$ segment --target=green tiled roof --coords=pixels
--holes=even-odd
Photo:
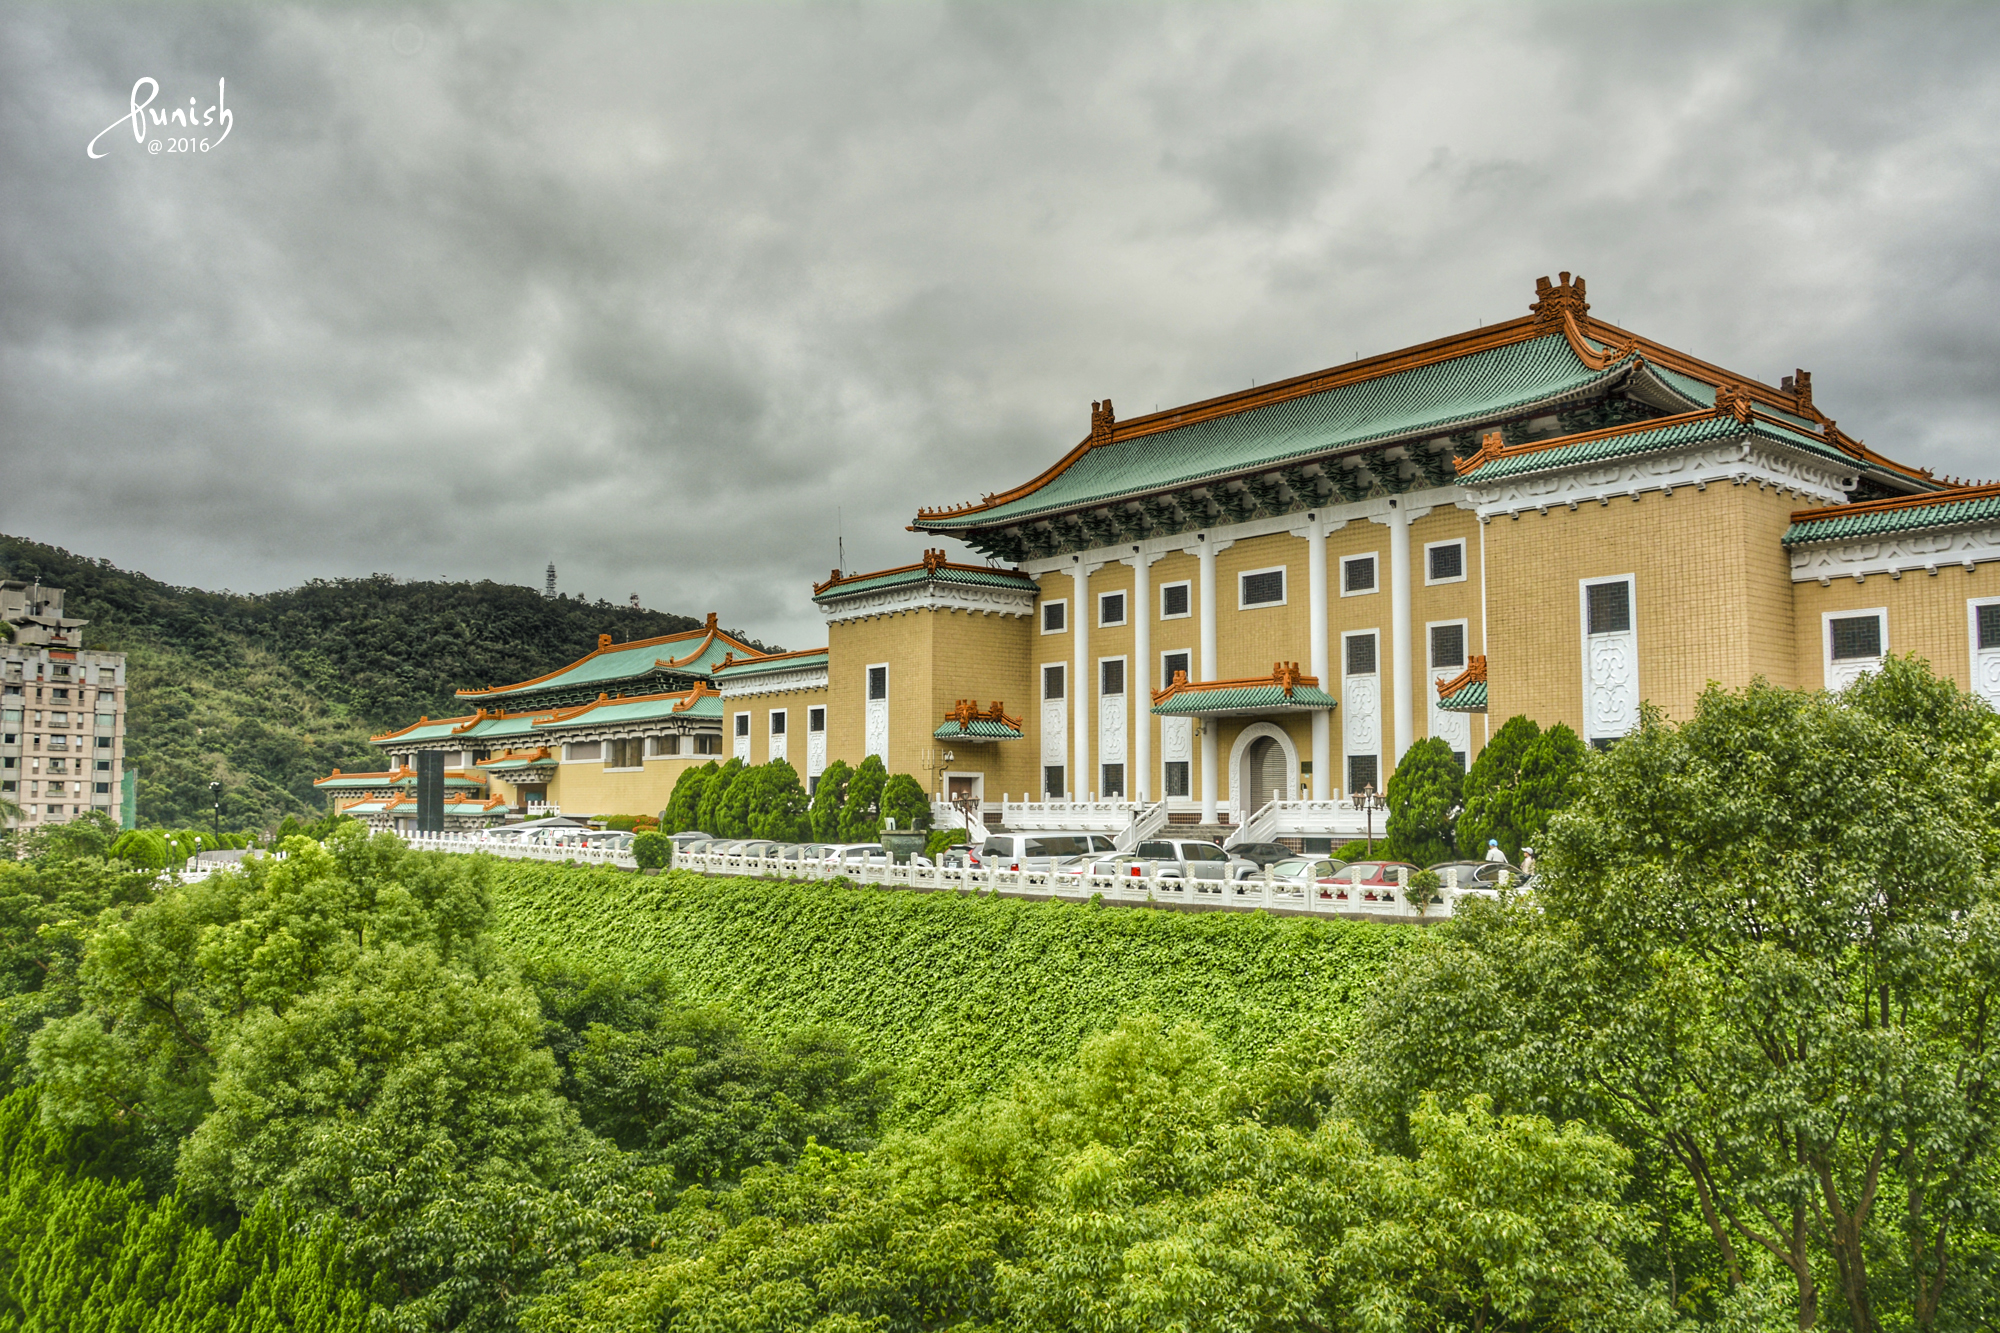
[[[1301,684],[1295,686],[1289,696],[1276,684],[1264,683],[1233,688],[1188,690],[1176,694],[1151,710],[1156,715],[1171,716],[1245,712],[1289,711],[1336,708],[1339,702],[1318,688]]]
[[[1585,394],[1597,384],[1629,373],[1629,362],[1594,372],[1580,361],[1563,336],[1552,335],[1498,347],[1094,448],[1039,490],[995,508],[922,520],[917,527],[937,531],[992,527],[1063,509],[1276,464],[1338,448],[1432,432]]]
[[[719,696],[705,695],[688,708],[675,711],[685,696],[676,695],[632,701],[611,701],[597,705],[573,717],[542,722],[536,731],[591,727],[660,720],[672,717],[718,719],[722,716],[722,702]]]
[[[423,725],[391,735],[376,738],[377,744],[387,741],[400,742],[409,742],[450,739],[456,727],[464,725],[465,719],[460,718]]]
[[[828,665],[828,650],[823,649],[808,653],[791,654],[770,658],[752,658],[715,669],[711,674],[716,681],[731,680],[778,672],[823,668]]]
[[[510,771],[531,767],[552,766],[558,761],[552,756],[545,756],[541,758],[519,758],[482,763],[479,767],[489,772]]]
[[[1440,700],[1438,706],[1441,710],[1463,712],[1485,712],[1487,708],[1487,697],[1488,687],[1486,681],[1477,681],[1468,684],[1452,694]]]
[[[1838,507],[1827,510],[1826,517],[1793,522],[1780,540],[1783,545],[1851,539],[1928,528],[2000,521],[2000,494],[1989,493],[1956,499],[1944,498],[1932,503],[1846,514]]]
[[[595,653],[543,679],[484,690],[458,690],[459,697],[496,698],[547,691],[608,684],[652,674],[665,661],[676,659],[701,649],[699,657],[674,670],[702,676],[731,651],[746,651],[743,645],[730,643],[718,634],[710,634],[704,643],[698,631]]]
[[[1000,741],[1022,739],[1021,731],[1002,722],[982,718],[973,720],[963,728],[958,722],[949,720],[937,728],[933,734],[936,740],[987,740]]]
[[[1033,592],[1039,590],[1039,584],[1033,578],[1009,569],[969,567],[942,565],[932,571],[921,564],[902,569],[889,571],[843,582],[816,595],[816,602],[924,582],[1003,587]]]
[[[414,790],[418,784],[415,776],[399,779],[368,778],[347,775],[316,780],[314,786],[322,790],[331,791],[398,789]],[[484,785],[480,780],[447,776],[444,781],[447,788],[478,789]]]
[[[1851,467],[1859,466],[1854,459],[1820,438],[1754,420],[1747,425],[1728,415],[1710,415],[1654,429],[1596,436],[1568,445],[1559,445],[1490,460],[1459,478],[1462,485],[1475,486],[1522,474],[1540,472],[1753,434],[1777,443],[1815,453]]]

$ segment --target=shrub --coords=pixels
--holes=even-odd
[[[928,857],[934,857],[947,848],[966,843],[967,839],[966,832],[963,826],[933,829],[927,840],[924,853]]]
[[[847,791],[839,815],[839,841],[846,843],[872,842],[878,837],[882,826],[881,800],[888,778],[886,768],[880,756],[869,755],[855,770],[847,785]]]
[[[908,774],[896,774],[885,783],[880,802],[881,812],[885,819],[893,817],[899,830],[929,829],[933,823],[933,813],[928,795],[914,777]]]
[[[818,841],[829,843],[839,841],[839,820],[853,771],[845,761],[835,760],[821,774],[812,796],[810,811],[812,837]]]
[[[640,869],[653,869],[664,870],[671,867],[674,845],[670,837],[656,830],[637,833],[633,840],[632,849],[635,860]]]
[[[1451,749],[1442,739],[1431,737],[1412,745],[1391,775],[1385,793],[1389,809],[1387,840],[1391,856],[1421,865],[1449,859],[1454,853],[1453,827],[1462,796],[1465,773]]]
[[[714,760],[703,765],[690,767],[681,774],[671,794],[664,816],[663,832],[674,833],[699,829],[699,809],[709,781],[719,771],[719,766]]]

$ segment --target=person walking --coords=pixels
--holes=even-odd
[[[1507,858],[1497,839],[1489,839],[1489,846],[1484,858],[1486,862],[1506,864]]]
[[[1535,873],[1536,859],[1533,847],[1524,847],[1521,868],[1525,876],[1531,876]]]

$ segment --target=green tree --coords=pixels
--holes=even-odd
[[[699,812],[706,785],[719,770],[719,765],[712,761],[702,765],[689,767],[681,773],[671,793],[663,818],[662,832],[673,833],[697,830],[699,826]]]
[[[1465,773],[1451,749],[1443,740],[1433,737],[1417,742],[1408,749],[1390,777],[1385,792],[1389,812],[1386,827],[1385,852],[1392,858],[1410,861],[1421,866],[1449,859],[1453,854],[1454,823],[1460,806]]]
[[[1837,694],[1783,690],[1762,682],[1734,692],[1711,686],[1681,727],[1648,707],[1636,732],[1590,764],[1581,797],[1550,826],[1536,902],[1467,913],[1377,996],[1353,1062],[1359,1098],[1392,1114],[1433,1089],[1448,1097],[1472,1093],[1594,1120],[1625,1140],[1700,1233],[1671,1264],[1713,1268],[1724,1291],[1750,1290],[1763,1264],[1783,1272],[1800,1328],[1972,1327],[1997,1296],[1988,1265],[1999,1115],[1990,1069],[2000,988],[2000,902],[1990,878],[2000,844],[1995,808],[1997,722],[1988,707],[1904,659]],[[1387,1032],[1382,1023],[1416,1011],[1430,1016],[1419,1032]]]
[[[640,869],[670,869],[674,844],[668,835],[656,830],[648,830],[635,834],[632,847],[635,862]]]
[[[809,800],[796,770],[786,760],[778,759],[761,766],[761,779],[754,803],[747,812],[748,834],[752,837],[788,842],[809,841],[812,835]]]
[[[930,800],[923,787],[914,777],[908,774],[895,774],[884,786],[880,800],[882,816],[895,818],[897,829],[908,830],[923,830],[932,827],[934,818]]]
[[[766,765],[745,765],[729,785],[726,795],[717,804],[717,834],[724,837],[745,838],[752,836],[751,821],[753,811],[763,804],[765,791],[771,778]]]
[[[1552,818],[1574,802],[1582,789],[1588,752],[1579,736],[1567,724],[1557,723],[1549,728],[1524,752],[1511,804],[1511,820],[1516,843],[1502,842],[1511,854],[1545,840],[1545,832]]]
[[[844,760],[834,760],[820,775],[811,797],[810,813],[813,839],[823,843],[840,842],[840,817],[853,771]]]
[[[870,754],[859,765],[847,783],[839,819],[839,841],[846,843],[866,843],[878,839],[882,827],[880,803],[888,778],[886,768],[880,756]]]
[[[710,777],[703,788],[695,827],[718,837],[730,836],[726,828],[723,807],[730,790],[745,767],[741,759],[731,758]]]
[[[1523,754],[1543,734],[1539,724],[1522,714],[1509,718],[1478,754],[1466,774],[1463,787],[1463,808],[1454,828],[1459,855],[1472,859],[1483,859],[1490,839],[1498,839],[1511,861],[1519,862],[1520,844],[1512,818],[1513,798]]]

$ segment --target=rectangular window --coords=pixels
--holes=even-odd
[[[571,743],[565,747],[567,759],[574,762],[589,761],[599,761],[602,756],[602,747],[600,742]]]
[[[1160,590],[1161,604],[1161,619],[1186,618],[1191,614],[1190,605],[1191,585],[1186,581],[1162,585]]]
[[[1632,626],[1631,591],[1629,582],[1619,581],[1586,585],[1587,633],[1591,635],[1629,632]]]
[[[1065,632],[1066,627],[1066,601],[1057,600],[1043,603],[1042,608],[1042,632],[1046,634]]]
[[[1065,667],[1061,664],[1044,665],[1042,673],[1043,687],[1043,699],[1048,700],[1057,700],[1065,698]]]
[[[1377,636],[1373,633],[1358,633],[1346,636],[1344,641],[1345,675],[1372,675],[1377,673]]]
[[[1104,695],[1121,695],[1125,693],[1125,664],[1123,659],[1110,659],[1100,663],[1101,682],[1100,693]]]
[[[824,707],[813,707],[808,709],[808,727],[810,733],[823,733],[826,728],[826,711]]]
[[[111,767],[110,761],[106,760],[96,760],[94,766],[97,771],[109,771]]]
[[[872,701],[887,700],[887,666],[870,666],[867,675],[867,698]]]
[[[770,714],[770,735],[775,736],[783,736],[787,734],[787,711],[777,710]]]
[[[95,718],[95,725],[101,728],[114,728],[116,720],[115,714],[105,713],[96,713]]]
[[[722,752],[721,736],[711,733],[694,736],[694,753],[698,755],[718,755]]]
[[[1100,799],[1121,799],[1125,796],[1124,763],[1109,763],[1101,765],[1102,773]]]
[[[1191,657],[1189,652],[1182,650],[1163,653],[1161,661],[1162,666],[1161,683],[1163,688],[1171,685],[1177,673],[1184,674],[1192,680]]]
[[[1980,604],[1976,608],[1976,623],[1977,647],[1982,650],[2000,648],[2000,602]]]
[[[1426,544],[1427,583],[1445,583],[1461,581],[1466,577],[1465,564],[1465,544],[1463,540]]]
[[[1835,661],[1880,657],[1882,653],[1882,630],[1880,615],[1870,615],[1836,618],[1829,620],[1831,656]]]
[[[1099,627],[1120,626],[1126,624],[1126,594],[1122,592],[1100,594],[1099,601]]]
[[[734,736],[741,738],[748,737],[750,733],[750,719],[748,714],[740,713],[733,715]]]
[[[638,737],[627,739],[614,739],[608,743],[607,768],[616,769],[637,769],[643,766],[642,740]]]
[[[650,754],[655,757],[676,756],[680,753],[680,737],[676,735],[650,737]]]
[[[95,742],[96,748],[112,748],[112,737],[96,737]]]
[[[1248,607],[1283,604],[1285,600],[1285,570],[1280,568],[1247,572],[1240,575],[1240,607]]]
[[[1053,799],[1062,799],[1066,791],[1065,782],[1065,768],[1061,765],[1045,765],[1044,770],[1044,795]]]
[[[1164,764],[1164,774],[1165,796],[1185,798],[1190,795],[1190,774],[1191,764],[1187,761],[1169,761]]]
[[[1379,774],[1378,757],[1374,755],[1351,755],[1347,757],[1349,796],[1371,788],[1379,791]]]
[[[1433,669],[1464,666],[1466,661],[1465,646],[1465,625],[1456,623],[1430,626],[1430,656]]]
[[[1350,595],[1374,592],[1377,588],[1376,556],[1370,555],[1344,557],[1341,562],[1342,595]]]

